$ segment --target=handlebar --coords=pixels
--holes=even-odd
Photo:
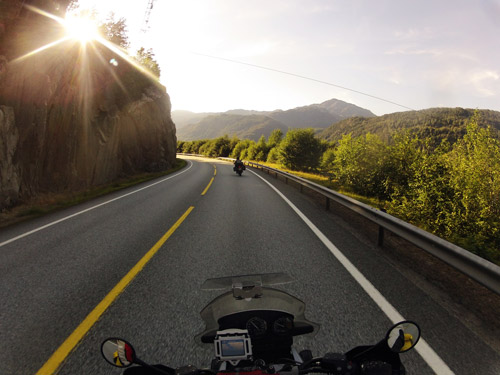
[[[301,356],[295,357],[299,362],[292,359],[270,359],[267,364],[255,352],[256,358],[252,355],[250,338],[247,330],[240,330],[234,329],[216,332],[218,335],[214,342],[217,355],[210,369],[198,369],[193,366],[186,366],[176,369],[161,365],[150,365],[137,358],[135,351],[131,344],[122,339],[112,338],[105,340],[101,346],[101,352],[106,361],[116,367],[125,368],[124,375],[268,375],[272,374],[287,375],[304,375],[314,373],[322,373],[336,375],[405,375],[405,370],[398,355],[413,348],[417,343],[420,337],[420,329],[417,324],[407,321],[394,325],[387,333],[385,338],[375,345],[356,347],[344,354],[338,353],[326,353],[323,357],[313,358],[305,361]],[[140,365],[135,367],[129,367],[133,364]],[[310,354],[304,357],[311,358]]]

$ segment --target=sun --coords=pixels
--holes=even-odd
[[[71,38],[80,41],[80,43],[85,44],[99,38],[98,28],[96,22],[90,18],[86,17],[67,16],[64,22],[64,26],[66,30],[67,35]]]

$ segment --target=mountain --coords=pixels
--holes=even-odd
[[[233,110],[229,110],[223,113],[229,114],[242,115],[250,116],[248,115],[263,115],[265,116],[269,114],[271,112],[265,111],[248,110],[242,109],[235,109]]]
[[[343,120],[333,124],[328,128],[318,133],[318,136],[329,141],[335,141],[341,139],[343,135],[350,133],[355,137],[368,133],[376,134],[383,140],[388,141],[391,135],[398,131],[406,129],[423,137],[431,136],[437,145],[442,139],[447,139],[451,142],[453,142],[464,134],[468,122],[474,113],[475,109],[451,108],[432,108],[418,111],[399,112],[371,118],[361,117],[354,117]],[[500,112],[489,110],[479,110],[480,116],[479,125],[483,127],[489,125],[500,134]]]
[[[207,116],[197,123],[186,126],[177,130],[177,138],[180,140],[186,140],[211,139],[226,135],[231,137],[235,136],[241,139],[251,139],[257,141],[263,135],[267,138],[274,129],[280,129],[285,133],[288,128],[281,123],[266,116],[260,115],[239,115],[223,113]]]
[[[181,140],[191,140],[207,138],[214,138],[225,135],[236,135],[241,138],[258,139],[262,135],[268,136],[268,129],[274,121],[274,126],[286,132],[288,128],[326,128],[334,123],[353,116],[359,116],[374,117],[375,115],[370,111],[346,102],[336,99],[332,99],[319,104],[314,104],[287,110],[261,111],[238,109],[230,110],[224,113],[195,113],[187,111],[172,111],[172,118],[177,127],[177,137]],[[201,136],[208,133],[212,136]],[[266,129],[264,134],[259,133]],[[222,133],[227,130],[231,132]],[[204,129],[206,127],[211,129]]]
[[[284,124],[289,128],[326,128],[332,124],[341,120],[344,118],[321,107],[307,106],[297,108],[284,111],[279,110],[271,112],[268,116],[271,118]]]
[[[319,104],[315,104],[311,107],[319,107],[324,109],[331,113],[336,114],[344,118],[355,117],[353,116],[366,117],[375,117],[375,115],[370,111],[350,103],[345,102],[337,99],[332,99]]]
[[[175,123],[177,130],[187,125],[191,124],[195,124],[199,122],[204,118],[211,115],[214,115],[214,113],[195,113],[190,111],[182,110],[174,110],[171,115],[174,123]]]

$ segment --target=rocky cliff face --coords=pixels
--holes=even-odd
[[[170,167],[175,163],[176,135],[175,126],[170,117],[171,106],[169,97],[164,87],[140,73],[129,63],[100,45],[82,47],[79,43],[68,41],[17,61],[16,56],[23,56],[29,49],[14,51],[15,47],[2,51],[4,63],[0,73],[0,209],[11,206],[20,200],[24,200],[43,192],[56,192],[76,190],[111,182],[117,178],[146,171],[159,171]],[[5,30],[0,40],[10,41],[2,45],[20,46],[11,39],[28,40],[32,49],[37,35],[43,35],[46,43],[49,34],[55,41],[61,30],[55,30],[54,22],[38,15],[26,14],[15,22],[3,22],[3,26],[16,24],[14,31]]]

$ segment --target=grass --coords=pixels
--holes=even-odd
[[[342,189],[338,184],[336,180],[333,180],[327,176],[318,173],[306,172],[295,171],[285,168],[280,164],[264,162],[260,162],[254,161],[257,163],[276,169],[289,173],[320,185],[352,198],[363,203],[376,208],[380,209],[385,207],[386,203],[375,198],[371,198],[355,194],[351,192]]]
[[[166,171],[151,173],[145,173],[120,179],[109,184],[99,186],[77,192],[53,193],[42,194],[28,202],[23,203],[10,209],[0,213],[0,227],[4,227],[11,224],[44,215],[48,213],[56,211],[63,208],[71,207],[98,197],[152,180],[175,172],[183,168],[187,163],[181,159],[176,159],[176,163],[174,167]]]

